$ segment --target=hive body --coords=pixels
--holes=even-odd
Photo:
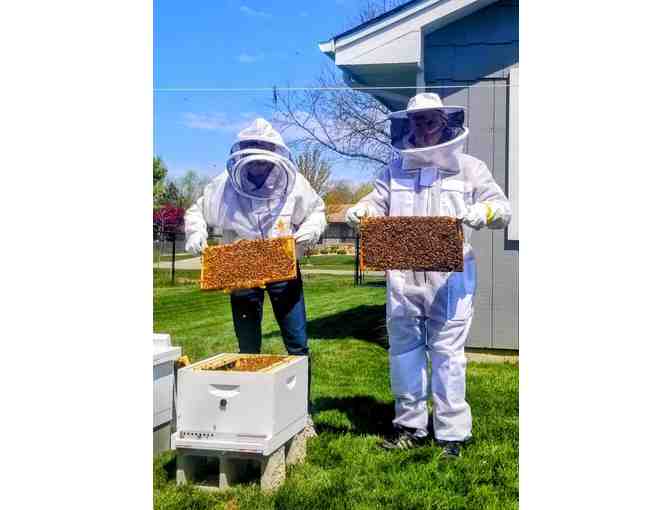
[[[289,237],[261,240],[242,240],[233,244],[214,246],[210,246],[205,249],[202,256],[200,288],[204,290],[223,290],[227,292],[237,289],[263,287],[269,283],[288,280],[296,278],[297,274],[294,238]]]
[[[221,354],[181,369],[178,374],[177,417],[177,430],[173,437],[173,447],[186,449],[247,452],[268,455],[304,428],[307,420],[307,386],[308,382],[307,357],[299,356],[277,356],[246,354]]]
[[[447,272],[452,271],[463,271],[463,236],[461,220],[449,217],[422,217],[401,216],[397,217],[380,217],[366,218],[362,221],[361,230],[360,264],[363,269],[394,270],[418,270]]]
[[[174,363],[181,354],[181,347],[172,345],[170,335],[166,334],[153,334],[153,371],[154,419],[153,424],[154,454],[156,455],[170,448],[170,440],[171,426],[173,419],[174,371]]]

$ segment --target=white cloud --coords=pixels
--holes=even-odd
[[[263,59],[264,55],[262,54],[252,55],[245,53],[241,53],[237,58],[239,62],[247,64],[248,63],[252,63],[257,62]]]
[[[208,113],[197,113],[189,112],[183,114],[183,124],[188,127],[194,129],[209,130],[220,131],[224,133],[236,134],[250,124],[249,116],[245,115],[244,118],[239,118],[233,119],[225,113],[214,112]]]
[[[240,6],[240,11],[250,16],[255,17],[270,18],[271,14],[268,13],[263,11],[257,11],[247,6]]]

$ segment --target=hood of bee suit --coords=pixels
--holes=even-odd
[[[463,151],[469,132],[464,124],[465,110],[462,106],[444,106],[437,94],[429,93],[422,93],[410,99],[407,110],[389,113],[391,142],[401,155],[403,168],[408,169],[427,167],[436,167],[446,169],[454,169],[457,165],[457,155]],[[429,111],[438,112],[441,125],[435,128],[441,133],[436,143],[426,146],[417,142],[418,138],[414,124],[409,118]]]
[[[226,166],[233,186],[238,193],[249,198],[258,199],[280,199],[290,194],[294,186],[297,170],[290,153],[281,136],[266,120],[259,118],[238,134],[237,140],[232,147]]]

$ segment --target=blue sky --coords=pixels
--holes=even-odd
[[[237,132],[257,116],[270,117],[269,105],[272,101],[272,92],[268,91],[194,91],[200,88],[261,88],[277,86],[310,86],[323,65],[331,65],[329,59],[319,51],[318,44],[345,30],[357,14],[359,0],[337,0],[280,2],[267,0],[206,0],[191,2],[180,0],[154,0],[154,153],[161,156],[167,164],[170,177],[178,177],[190,169],[213,176],[221,172],[230,146]],[[370,179],[369,174],[351,164],[335,166],[332,177],[361,181]],[[161,89],[192,89],[178,92]]]

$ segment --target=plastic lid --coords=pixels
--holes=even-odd
[[[176,361],[181,354],[181,347],[177,346],[172,346],[171,342],[171,338],[169,334],[158,334],[154,333],[154,365],[169,361]]]

